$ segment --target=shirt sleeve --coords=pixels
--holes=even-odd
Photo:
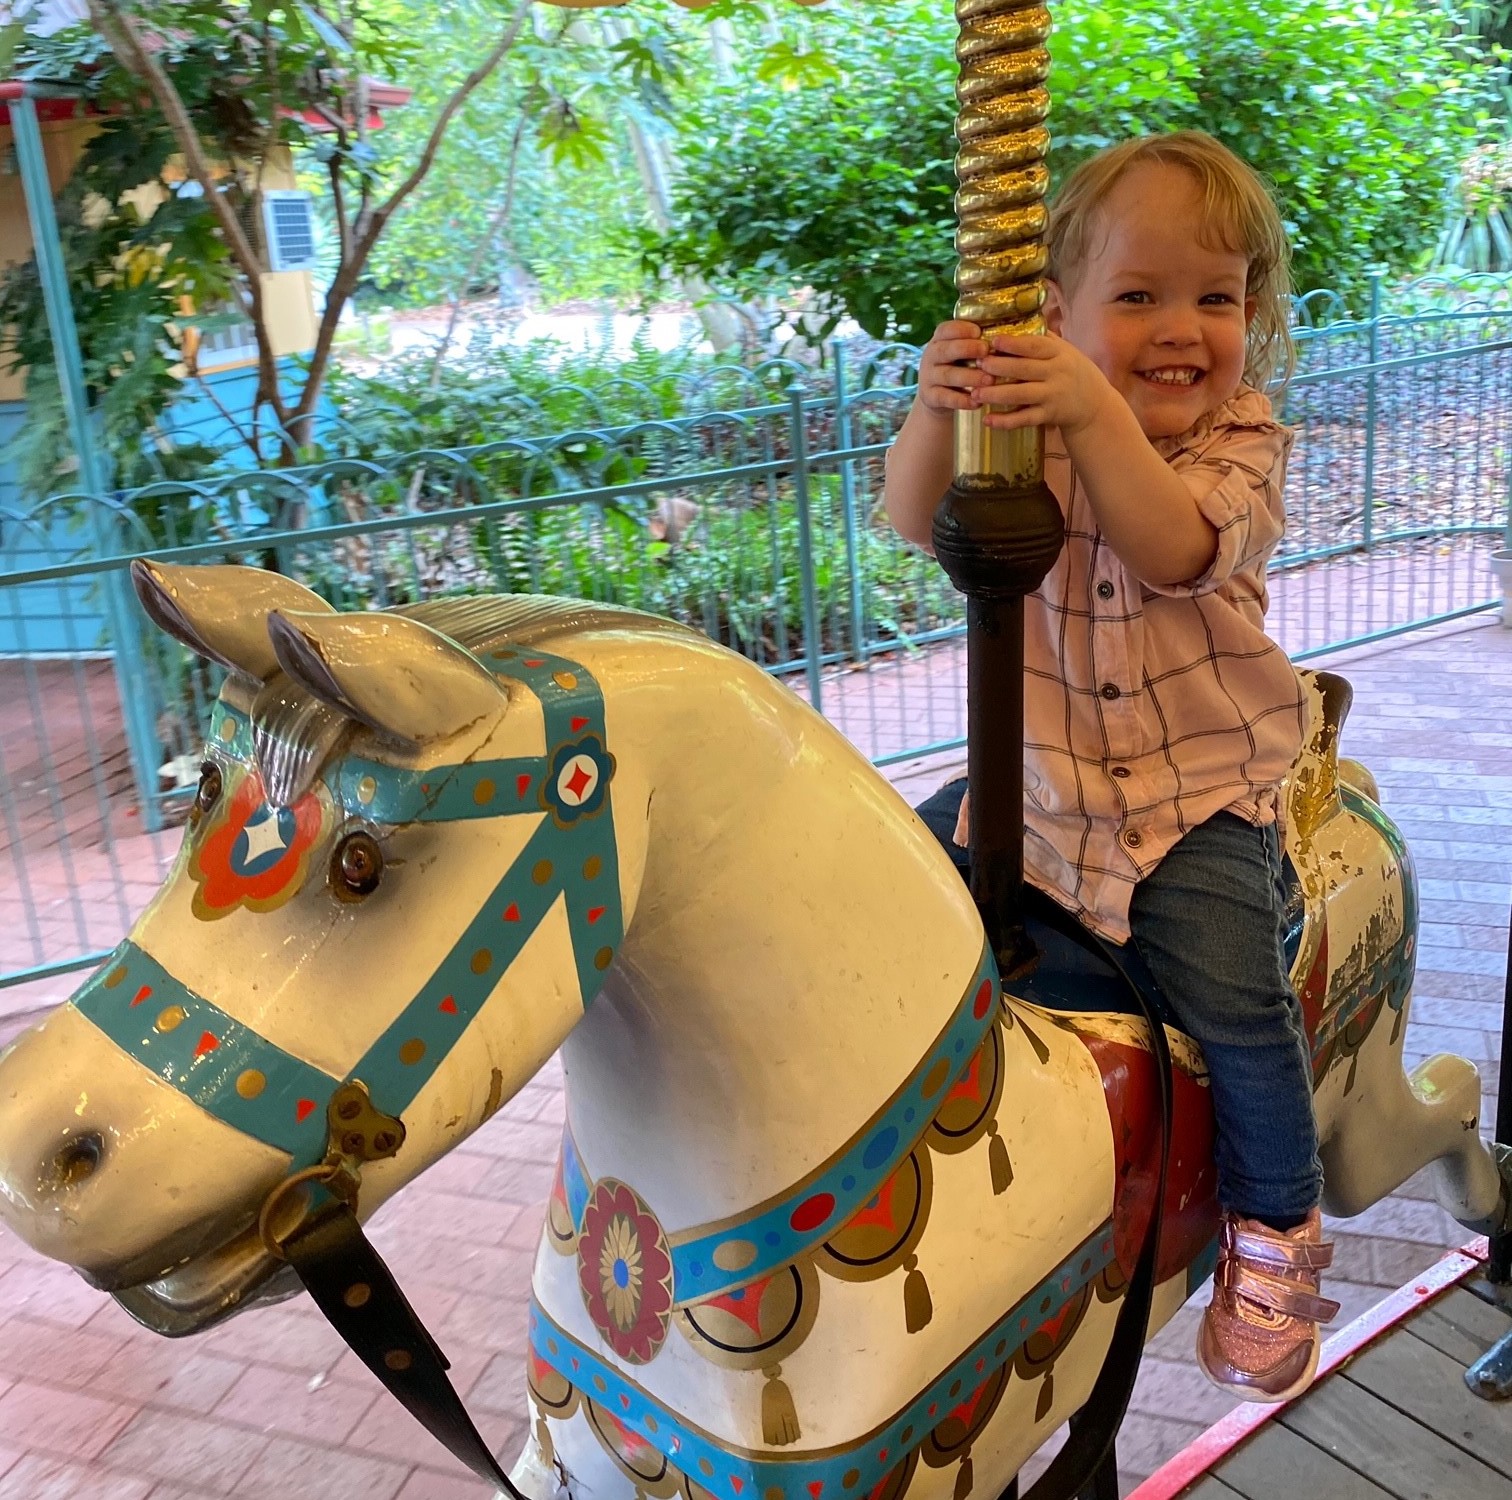
[[[1217,551],[1210,566],[1196,579],[1179,584],[1143,585],[1153,593],[1170,597],[1196,597],[1215,591],[1236,575],[1261,568],[1285,532],[1284,483],[1293,434],[1279,423],[1265,422],[1252,425],[1228,425],[1214,432],[1214,440],[1196,454],[1178,453],[1171,461],[1173,470],[1183,480],[1202,514],[1218,532]]]

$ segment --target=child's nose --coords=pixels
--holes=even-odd
[[[1200,320],[1196,307],[1171,306],[1165,309],[1157,331],[1157,342],[1165,344],[1185,345],[1198,342],[1201,336]]]

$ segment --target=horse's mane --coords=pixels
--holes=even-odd
[[[639,631],[680,634],[697,638],[697,632],[671,621],[620,606],[537,595],[497,595],[444,598],[396,608],[393,612],[417,620],[473,651],[508,644],[537,645],[555,636],[596,629],[632,626]]]
[[[507,644],[535,646],[555,637],[601,628],[630,627],[642,632],[679,634],[699,640],[696,632],[668,620],[621,607],[535,595],[498,595],[445,598],[397,607],[391,612],[415,619],[475,653]],[[255,752],[266,793],[274,805],[291,806],[308,790],[353,723],[344,713],[314,698],[281,673],[266,685],[253,704],[252,727]]]

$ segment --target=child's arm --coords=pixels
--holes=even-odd
[[[888,516],[895,529],[907,540],[932,553],[932,523],[934,514],[953,477],[954,410],[974,407],[973,391],[992,380],[973,363],[988,353],[976,324],[963,321],[941,323],[922,352],[916,398],[885,460],[884,499]]]
[[[1058,427],[1100,527],[1116,554],[1135,575],[1154,588],[1185,583],[1204,575],[1217,556],[1218,531],[1201,513],[1191,490],[1157,452],[1141,430],[1131,408],[1092,361],[1066,341],[1052,335],[994,339],[995,354],[985,365],[999,383],[979,387],[974,393],[977,403],[994,408],[984,417],[988,425],[1009,428],[1041,425]]]

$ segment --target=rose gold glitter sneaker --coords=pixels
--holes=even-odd
[[[1315,1207],[1304,1224],[1284,1234],[1257,1221],[1223,1214],[1213,1295],[1198,1332],[1196,1352],[1200,1367],[1216,1385],[1256,1402],[1288,1401],[1307,1388],[1316,1370],[1321,1344],[1319,1325],[1330,1321],[1339,1311],[1339,1303],[1319,1296],[1320,1272],[1331,1264],[1334,1246],[1321,1240],[1321,1216]]]

